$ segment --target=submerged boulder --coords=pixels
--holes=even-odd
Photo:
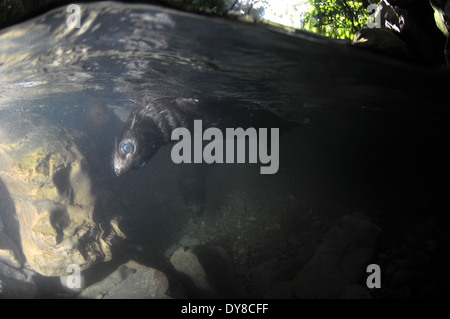
[[[113,299],[119,298],[122,299],[162,299],[171,298],[168,296],[169,290],[169,283],[167,278],[164,273],[155,269],[141,265],[136,262],[131,260],[125,264],[119,266],[117,270],[101,281],[90,286],[83,290],[78,298]]]
[[[181,247],[174,252],[170,259],[172,265],[180,275],[189,298],[231,298],[236,297],[237,285],[237,281],[232,260],[228,253],[222,248],[217,246],[209,247],[199,245],[191,248],[185,247]]]
[[[115,220],[100,223],[94,222],[94,211],[96,198],[92,191],[91,182],[88,170],[88,164],[76,143],[76,133],[54,125],[37,115],[14,112],[15,113],[0,116],[0,179],[5,186],[14,205],[9,215],[14,215],[19,230],[18,243],[30,268],[44,276],[60,276],[67,275],[67,265],[76,264],[83,270],[98,262],[111,259],[111,246],[114,239],[123,236]]]
[[[35,298],[38,289],[35,281],[36,273],[31,270],[27,269],[18,269],[0,261],[0,299],[28,299]]]

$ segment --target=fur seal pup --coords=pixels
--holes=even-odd
[[[194,120],[203,120],[203,128],[215,127],[222,129],[229,127],[277,127],[281,129],[295,126],[299,123],[282,119],[277,113],[256,103],[246,102],[231,98],[206,97],[198,99],[175,97],[165,97],[153,99],[147,96],[142,99],[138,107],[131,112],[124,126],[118,143],[116,142],[112,158],[112,166],[117,176],[123,175],[133,169],[141,167],[164,145],[172,143],[171,137],[172,131],[176,128],[184,127],[192,131]]]

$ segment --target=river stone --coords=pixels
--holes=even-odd
[[[184,287],[189,296],[193,298],[232,298],[236,296],[237,286],[236,276],[233,263],[229,254],[222,248],[218,246],[209,247],[200,245],[191,248],[181,247],[175,251],[170,260],[171,263],[174,267],[182,276]]]
[[[312,258],[298,274],[294,279],[292,287],[293,295],[298,298],[339,298],[344,297],[349,294],[348,290],[352,285],[359,284],[366,272],[366,268],[370,263],[380,231],[380,229],[369,221],[354,216],[344,215],[330,230]]]
[[[36,275],[32,270],[26,269],[17,269],[0,261],[0,299],[27,299],[36,297],[37,287],[34,280]]]
[[[130,261],[127,263],[119,266],[117,270],[103,280],[88,287],[79,295],[79,298],[112,299],[162,299],[171,298],[168,296],[169,290],[169,285],[168,280],[164,273],[155,269],[141,265],[134,261]]]
[[[111,245],[114,238],[123,236],[116,223],[105,222],[101,224],[94,222],[93,215],[96,198],[92,192],[87,163],[76,142],[76,134],[66,129],[53,125],[36,115],[16,112],[10,116],[0,115],[0,178],[5,185],[14,204],[14,209],[20,232],[20,245],[30,268],[45,276],[60,276],[67,275],[67,265],[76,264],[83,270],[98,262],[111,260]]]
[[[198,289],[205,292],[205,294],[214,294],[213,290],[210,285],[208,281],[206,272],[192,248],[180,247],[175,251],[170,259],[171,263],[177,271],[185,275],[192,280],[193,285]]]
[[[364,287],[360,285],[349,285],[344,292],[340,297],[342,299],[372,299],[367,287]]]

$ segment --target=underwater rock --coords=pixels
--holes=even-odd
[[[20,268],[21,267],[21,263],[20,261],[18,252],[20,251],[16,244],[10,239],[7,235],[0,231],[0,262],[2,262],[6,264],[16,268]]]
[[[111,299],[165,299],[170,298],[169,293],[169,283],[164,273],[152,268],[141,265],[136,262],[131,260],[125,264],[119,266],[117,270],[101,281],[90,286],[83,290],[79,297],[80,298]]]
[[[34,281],[34,278],[36,274],[32,271],[27,269],[20,270],[10,266],[0,261],[0,299],[13,298],[18,298],[23,299],[34,298],[36,294],[37,287]]]
[[[94,222],[94,207],[96,198],[92,192],[87,163],[76,142],[77,134],[53,125],[36,115],[17,113],[0,117],[0,179],[4,183],[13,202],[20,235],[20,243],[17,243],[22,249],[27,262],[32,269],[45,276],[67,276],[67,265],[76,264],[83,270],[98,262],[111,259],[111,246],[114,239],[123,236],[118,228],[115,220],[98,223]]]
[[[236,289],[236,278],[233,265],[231,258],[225,250],[220,247],[213,247],[197,246],[192,248],[181,247],[175,251],[170,260],[171,263],[178,272],[183,275],[182,281],[189,297],[198,298],[214,298],[218,297],[227,298],[235,297]]]
[[[85,281],[85,273],[81,272],[77,274],[72,270],[72,272],[70,275],[64,276],[59,277],[60,281],[60,283],[65,292],[67,292],[71,295],[75,295],[81,293],[86,286]],[[76,279],[73,277],[77,275]],[[70,267],[69,270],[71,270]]]
[[[297,275],[293,282],[292,291],[295,297],[300,298],[339,298],[348,294],[349,287],[353,284],[358,284],[365,272],[368,264],[369,266],[380,231],[378,227],[370,222],[353,216],[345,215],[332,227],[312,258]]]
[[[371,49],[376,51],[381,52],[394,57],[398,57],[402,58],[413,59],[413,55],[411,50],[408,45],[404,42],[392,31],[388,29],[382,28],[364,28],[358,31],[353,40],[352,45],[359,47]]]
[[[291,259],[281,258],[277,257],[266,261],[258,265],[254,270],[252,280],[256,291],[259,296],[263,296],[267,294],[271,294],[271,291],[275,283],[282,281],[287,281],[291,280],[295,276],[298,271],[298,264],[295,260]],[[284,294],[291,295],[291,290],[289,286],[289,290]]]

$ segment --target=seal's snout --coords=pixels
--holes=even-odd
[[[114,173],[115,171],[116,176],[120,176],[120,169],[118,168],[114,168]]]

